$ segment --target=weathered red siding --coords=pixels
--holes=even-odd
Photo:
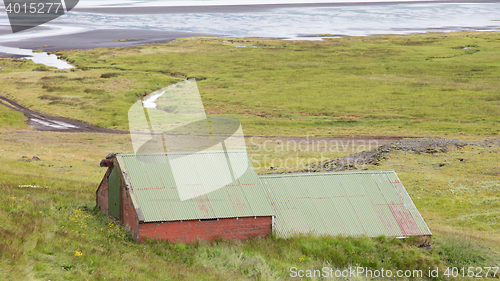
[[[180,241],[188,243],[196,241],[198,239],[209,240],[213,240],[218,237],[235,240],[239,240],[255,236],[259,236],[264,237],[268,235],[272,232],[272,216],[267,216],[263,217],[224,218],[217,220],[207,220],[203,221],[195,220],[147,223],[139,224],[139,241],[143,241],[147,237],[151,239],[156,239],[169,240],[173,242]]]
[[[128,228],[135,239],[139,241],[143,241],[147,237],[151,239],[156,239],[169,240],[173,242],[180,241],[188,243],[196,241],[198,239],[209,240],[213,240],[218,237],[235,240],[245,239],[254,236],[266,237],[272,232],[272,216],[258,217],[226,218],[222,218],[218,220],[193,220],[164,222],[144,223],[140,223],[125,183],[122,176],[120,179],[120,192],[122,200],[120,207],[120,220],[123,225]],[[113,164],[107,171],[100,185],[96,194],[96,203],[105,214],[109,215],[108,198],[108,177],[113,167]],[[116,166],[117,161],[113,161]],[[117,164],[120,174],[122,174]]]
[[[121,186],[124,190],[123,202],[122,207],[123,205],[123,222],[125,226],[129,228],[133,237],[137,240],[139,239],[139,221],[134,207],[131,200],[130,195],[126,190],[122,185]]]

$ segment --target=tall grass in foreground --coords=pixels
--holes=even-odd
[[[47,279],[54,280],[104,280],[131,280],[163,280],[180,279],[189,280],[280,279],[289,277],[291,267],[307,270],[321,269],[326,266],[337,269],[360,266],[373,269],[408,270],[421,270],[426,273],[429,268],[464,265],[483,265],[481,258],[485,249],[451,238],[434,243],[434,249],[429,251],[418,248],[412,239],[407,242],[384,237],[372,238],[296,236],[288,238],[254,238],[243,241],[217,240],[213,242],[199,241],[191,244],[150,241],[140,244],[134,242],[124,228],[116,224],[90,205],[84,206],[59,204],[51,201],[45,190],[33,187],[9,188],[9,197],[2,198],[0,214],[4,223],[0,229],[0,277],[5,280]]]
[[[0,280],[154,280],[240,280],[251,279],[272,280],[289,278],[291,266],[306,270],[320,269],[325,266],[337,269],[359,266],[377,269],[425,270],[431,267],[460,266],[498,266],[500,255],[498,251],[498,239],[493,229],[479,231],[474,229],[492,226],[488,221],[469,222],[460,229],[460,212],[455,217],[447,209],[457,197],[443,196],[433,205],[427,205],[425,198],[432,195],[440,179],[444,180],[462,170],[460,165],[474,165],[466,166],[471,183],[464,179],[463,186],[476,182],[481,187],[481,181],[489,181],[490,175],[484,174],[483,165],[492,161],[498,156],[498,148],[491,148],[491,152],[472,148],[436,155],[429,155],[398,152],[389,154],[388,159],[382,163],[382,168],[397,168],[404,183],[434,234],[431,251],[418,248],[419,241],[412,239],[405,241],[383,237],[371,238],[295,236],[287,238],[269,237],[264,239],[254,238],[243,241],[218,240],[213,242],[201,241],[191,244],[150,241],[140,244],[135,242],[124,228],[108,218],[95,208],[95,192],[99,179],[97,175],[89,177],[87,171],[55,172],[53,168],[43,164],[46,160],[28,162],[14,159],[0,158],[0,250]],[[78,165],[82,168],[88,167],[75,158],[64,158],[59,165]],[[478,208],[473,209],[475,214],[495,211],[493,204],[488,209]],[[443,162],[447,163],[438,174],[430,171]],[[483,193],[473,193],[492,199],[496,197],[487,190]],[[423,182],[418,182],[424,170],[430,178]],[[409,168],[409,162],[420,161],[418,167]],[[468,162],[456,160],[459,155]],[[97,165],[98,159],[92,159]],[[486,170],[490,173],[496,170]]]
[[[2,186],[5,195],[0,200],[0,217],[4,223],[0,228],[0,278],[16,280],[37,279],[64,280],[105,279],[162,280],[176,279],[195,280],[208,279],[212,280],[247,279],[275,279],[286,278],[292,266],[307,269],[320,269],[324,266],[339,268],[354,266],[393,269],[424,269],[441,265],[440,256],[436,250],[427,251],[394,239],[379,237],[374,239],[366,238],[298,236],[285,239],[275,237],[250,239],[242,242],[225,240],[211,242],[201,241],[191,244],[151,241],[141,244],[134,242],[125,229],[111,221],[92,205],[63,204],[53,198],[50,188],[31,186],[12,187]]]

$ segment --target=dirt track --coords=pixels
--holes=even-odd
[[[44,131],[73,132],[92,132],[97,133],[120,134],[128,134],[128,131],[103,128],[99,127],[83,122],[42,113],[26,108],[7,98],[0,96],[0,104],[4,105],[12,109],[23,113],[28,118],[27,125],[37,130]]]
[[[350,170],[358,169],[357,165],[361,164],[378,165],[379,162],[384,159],[386,154],[394,150],[412,151],[419,153],[426,153],[431,154],[441,152],[445,152],[452,147],[456,147],[460,148],[469,145],[489,146],[494,145],[500,145],[500,137],[493,139],[483,141],[469,142],[451,139],[431,138],[418,138],[414,136],[351,136],[311,137],[279,137],[267,136],[266,139],[285,141],[313,141],[317,142],[321,140],[378,140],[379,147],[371,150],[333,159],[329,159],[310,169],[302,171],[303,172],[335,171]],[[4,105],[14,110],[22,112],[28,119],[27,124],[33,128],[40,131],[75,132],[117,134],[129,134],[128,131],[103,128],[99,127],[83,122],[61,117],[49,115],[28,109],[7,98],[0,96],[0,104]],[[253,136],[244,136],[248,138]]]
[[[129,132],[124,130],[118,130],[98,127],[84,122],[42,113],[29,109],[8,98],[0,96],[0,103],[12,109],[23,113],[28,118],[27,125],[37,130],[42,131],[71,132],[83,132],[117,134],[129,134]],[[400,140],[406,138],[416,138],[413,136],[362,136],[342,136],[320,137],[315,137],[271,136],[267,136],[264,138],[273,139],[278,139],[284,141],[311,141],[330,140],[334,139],[339,140],[378,140],[381,145],[387,144],[397,140]],[[246,138],[255,136],[249,135],[245,135]]]

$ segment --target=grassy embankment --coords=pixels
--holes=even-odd
[[[192,245],[152,242],[138,244],[131,240],[126,231],[98,212],[93,210],[95,200],[94,191],[104,172],[98,165],[99,159],[109,151],[127,151],[131,148],[126,136],[116,135],[82,134],[23,131],[11,131],[1,133],[0,184],[2,191],[0,202],[0,216],[3,223],[0,229],[0,279],[23,280],[27,279],[74,280],[132,279],[136,280],[203,279],[210,280],[254,278],[279,279],[287,276],[292,265],[302,268],[320,268],[325,265],[340,268],[356,265],[389,269],[416,269],[437,266],[497,266],[500,259],[500,239],[498,215],[500,208],[498,197],[500,186],[498,166],[491,165],[500,161],[500,147],[482,148],[468,147],[443,154],[427,155],[404,152],[391,152],[388,159],[375,168],[395,169],[434,234],[432,251],[418,249],[411,240],[405,243],[389,239],[369,239],[297,237],[285,240],[276,238],[256,239],[240,242],[220,241],[211,243],[203,242]],[[41,161],[29,160],[33,155],[39,156]]]
[[[321,41],[285,41],[258,39],[200,38],[179,39],[168,44],[127,48],[61,52],[62,56],[78,67],[76,70],[48,70],[28,62],[2,61],[1,93],[35,109],[85,121],[104,127],[127,129],[127,111],[130,105],[143,95],[188,77],[197,77],[202,98],[208,114],[234,114],[242,121],[246,135],[394,135],[449,136],[461,138],[479,138],[499,134],[500,96],[499,89],[500,33],[458,32],[454,33],[435,33],[399,36],[383,36],[332,38]]]
[[[141,95],[178,80],[160,72],[199,76],[206,75],[207,79],[198,83],[209,113],[240,114],[246,134],[280,135],[365,134],[402,134],[448,136],[476,139],[498,133],[498,90],[494,60],[499,49],[492,43],[499,35],[457,33],[355,38],[317,42],[293,42],[254,40],[245,43],[263,48],[234,48],[228,39],[189,39],[169,44],[117,50],[94,50],[87,53],[71,52],[68,57],[83,66],[110,64],[104,69],[31,71],[36,67],[29,62],[1,60],[3,93],[35,109],[88,121],[106,127],[126,128],[126,110]],[[310,237],[254,239],[242,242],[219,241],[211,243],[203,242],[192,245],[151,242],[140,244],[133,242],[124,230],[94,210],[94,192],[104,172],[97,163],[108,152],[131,151],[128,136],[37,132],[25,128],[23,115],[0,106],[0,186],[2,192],[0,206],[0,279],[100,280],[205,279],[211,280],[256,278],[267,279],[285,278],[291,265],[310,270],[328,265],[339,269],[354,265],[390,269],[415,269],[435,266],[500,266],[499,175],[500,149],[496,147],[468,147],[443,154],[428,155],[405,152],[391,152],[386,160],[373,169],[395,169],[434,235],[431,252],[416,248],[411,240],[405,243],[389,239],[316,238]],[[320,107],[341,104],[345,107],[340,115],[316,116]],[[344,77],[345,91],[350,87],[354,94],[348,95],[330,86],[344,81],[334,75]],[[321,91],[315,85],[337,97],[328,99],[303,99],[302,95],[318,98]],[[399,86],[405,98],[386,99],[395,93],[384,91]],[[475,44],[480,51],[466,55],[467,50],[450,48]],[[261,152],[281,159],[290,157],[290,153]],[[408,121],[419,112],[425,116],[421,122]],[[425,58],[439,54],[458,55],[451,58]],[[466,78],[457,76],[467,68],[473,76]],[[294,99],[277,94],[279,89],[293,94]],[[102,73],[118,73],[115,77],[101,78]],[[316,152],[300,152],[299,157],[309,157]],[[127,65],[133,70],[109,70]],[[409,69],[406,75],[392,67]],[[273,105],[281,103],[276,109],[283,112],[274,114]],[[27,160],[35,155],[40,156],[41,161]],[[392,61],[389,68],[381,62],[376,60]],[[304,73],[287,80],[295,71]],[[88,59],[92,54],[107,57]],[[345,155],[346,150],[328,156]],[[268,102],[255,102],[265,97]],[[343,52],[342,57],[331,50]],[[480,66],[483,71],[471,71]]]

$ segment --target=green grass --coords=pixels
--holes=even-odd
[[[111,72],[107,69],[98,69],[87,71],[78,70],[73,72],[68,70],[58,70],[51,68],[41,67],[26,60],[18,60],[0,59],[0,66],[3,72],[0,79],[3,86],[0,91],[0,95],[6,96],[19,102],[26,107],[47,113],[88,122],[103,127],[128,129],[128,108],[140,97],[166,85],[175,83],[181,80],[158,73],[152,73],[136,71],[118,72]]]
[[[134,241],[126,230],[95,209],[95,191],[106,169],[98,166],[99,160],[111,151],[127,151],[131,149],[127,136],[117,135],[60,133],[14,130],[1,132],[0,139],[2,144],[0,162],[0,221],[0,279],[5,280],[141,280],[232,280],[256,279],[267,280],[287,279],[292,266],[302,269],[320,269],[325,266],[341,269],[359,265],[374,269],[424,269],[438,266],[441,272],[446,266],[498,266],[500,258],[498,223],[497,216],[500,210],[498,202],[498,168],[490,163],[499,163],[500,148],[496,146],[485,148],[466,147],[443,154],[428,155],[405,152],[391,152],[386,160],[372,168],[395,169],[433,233],[433,249],[429,251],[416,247],[420,242],[413,239],[404,242],[383,237],[375,238],[326,237],[298,236],[285,239],[275,237],[250,239],[242,242],[221,240],[191,244],[150,241],[140,244]],[[288,153],[277,152],[275,143],[259,150],[271,157],[291,157]],[[41,161],[29,160],[33,155],[39,156]],[[299,157],[310,157],[313,152],[306,152]],[[358,149],[355,145],[346,149]]]
[[[500,51],[497,46],[500,41],[500,34],[493,32],[457,32],[359,37],[332,38],[321,41],[285,41],[249,38],[186,38],[163,44],[126,48],[65,51],[59,54],[78,67],[74,70],[31,71],[37,66],[29,62],[16,62],[1,59],[3,93],[25,105],[46,112],[52,112],[105,127],[127,129],[127,110],[139,97],[175,82],[196,76],[207,114],[231,114],[241,119],[246,135],[395,135],[450,136],[461,138],[481,138],[499,134],[500,96],[498,80],[500,73]],[[236,48],[243,45],[257,48]]]
[[[498,264],[498,262],[494,260],[499,256],[492,255],[487,244],[482,243],[469,239],[457,239],[457,237],[445,237],[439,236],[434,239],[439,245],[438,253],[444,261],[451,267],[455,267],[460,268],[465,267],[469,267],[471,264],[486,267],[493,264]]]
[[[442,264],[436,251],[426,251],[393,239],[382,238],[370,239],[301,236],[285,239],[271,237],[264,239],[255,238],[240,242],[221,240],[213,242],[202,241],[188,245],[181,243],[172,244],[165,242],[150,241],[140,244],[134,242],[125,230],[88,205],[79,205],[77,200],[67,204],[52,196],[64,190],[53,186],[47,189],[14,187],[8,189],[1,203],[1,216],[4,223],[0,232],[0,279],[5,280],[24,280],[28,279],[47,280],[127,280],[170,280],[174,279],[193,280],[209,280],[282,279],[288,275],[290,267],[309,268],[321,268],[326,265],[337,268],[343,268],[356,264],[371,268],[402,269],[425,269]],[[89,197],[83,192],[78,192],[70,197],[78,195]],[[83,185],[79,190],[88,190]],[[76,190],[67,188],[68,193]]]
[[[26,120],[25,116],[21,113],[11,109],[1,104],[0,105],[0,127],[6,129],[20,129],[24,129],[28,128],[24,123]]]
[[[440,255],[435,251],[426,251],[393,239],[382,238],[372,239],[366,238],[358,239],[350,238],[301,236],[285,239],[272,237],[264,239],[256,238],[241,242],[220,240],[213,242],[198,242],[190,245],[151,241],[141,244],[135,243],[124,229],[93,208],[95,184],[85,181],[73,181],[62,179],[45,180],[44,176],[48,168],[39,168],[34,162],[14,164],[10,161],[2,162],[17,170],[35,169],[42,177],[21,178],[16,171],[12,177],[10,169],[0,169],[0,176],[4,179],[1,186],[3,195],[0,201],[0,216],[3,222],[0,233],[0,277],[4,279],[21,280],[25,278],[59,280],[101,280],[105,279],[164,280],[178,279],[193,280],[265,279],[279,279],[288,276],[290,267],[320,268],[326,265],[337,268],[343,268],[356,264],[372,268],[401,269],[423,269],[441,265]]]
[[[442,262],[437,251],[426,251],[393,239],[381,237],[375,239],[363,238],[359,239],[351,238],[300,236],[284,239],[275,237],[250,239],[242,242],[222,240],[189,244],[151,241],[141,244],[135,242],[124,228],[117,225],[94,207],[95,197],[95,176],[75,179],[71,173],[51,178],[52,169],[35,161],[27,162],[2,158],[0,172],[2,195],[0,199],[0,217],[3,223],[0,227],[0,279],[5,280],[46,279],[55,280],[101,280],[108,279],[161,280],[182,279],[186,280],[275,279],[285,278],[289,273],[290,267],[321,268],[326,265],[337,268],[344,268],[356,264],[372,268],[401,269],[416,269],[440,266]],[[27,171],[31,171],[30,175],[22,175]]]
[[[143,95],[189,77],[197,77],[202,98],[208,114],[227,114],[241,119],[245,135],[266,136],[246,141],[258,172],[267,172],[270,165],[265,159],[285,159],[295,157],[291,164],[310,158],[343,156],[357,151],[362,145],[352,143],[335,150],[314,150],[310,147],[282,150],[274,138],[268,147],[258,146],[270,136],[391,135],[444,136],[465,139],[481,139],[499,134],[499,33],[459,33],[356,37],[313,41],[281,41],[260,39],[202,38],[179,39],[167,44],[127,48],[61,52],[78,68],[72,71],[41,67],[26,60],[0,59],[2,89],[0,93],[36,110],[81,120],[105,127],[127,129],[127,111],[130,105]],[[95,209],[95,191],[106,170],[97,164],[108,152],[132,152],[129,135],[39,132],[27,128],[22,114],[0,106],[0,280],[202,280],[287,279],[290,267],[317,269],[327,266],[339,269],[360,265],[375,269],[415,269],[439,266],[440,270],[448,266],[499,266],[500,254],[499,147],[466,147],[432,155],[398,151],[389,153],[383,162],[369,169],[392,169],[396,171],[433,234],[433,249],[429,251],[418,248],[419,241],[411,239],[404,242],[387,238],[314,237],[310,236],[255,238],[240,242],[221,240],[190,244],[150,241],[140,244],[133,241],[128,232]],[[258,48],[236,48],[235,44],[253,46]],[[30,160],[34,156],[41,157],[40,161]]]

